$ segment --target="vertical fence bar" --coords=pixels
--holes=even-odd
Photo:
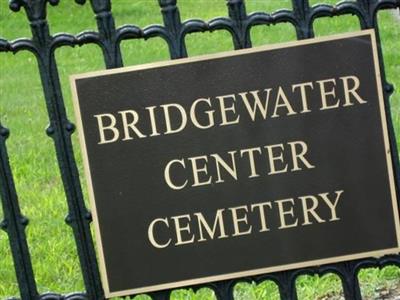
[[[338,271],[334,272],[341,278],[344,296],[346,300],[362,300],[362,296],[358,279],[358,270],[357,266],[358,262],[356,261],[350,261],[348,262],[338,263],[334,265],[334,269]]]
[[[75,127],[67,118],[58,74],[57,65],[54,54],[53,38],[50,34],[49,27],[46,18],[46,6],[47,0],[39,0],[35,1],[25,0],[12,0],[10,6],[13,10],[17,11],[23,6],[30,23],[32,35],[32,40],[37,50],[36,55],[48,113],[50,122],[46,132],[53,140],[55,144],[56,153],[69,209],[66,221],[72,228],[75,240],[83,278],[88,297],[90,299],[99,300],[104,298],[91,234],[89,224],[91,220],[91,216],[85,206],[79,179],[79,174],[74,157],[71,139],[71,135],[74,131]],[[54,5],[58,4],[58,0],[49,0],[50,4]]]
[[[296,284],[297,272],[295,271],[285,271],[277,274],[276,278],[278,278],[277,282],[279,283],[278,286],[281,300],[296,300],[298,299],[297,295]]]
[[[311,15],[311,9],[309,4],[309,0],[292,0],[292,4],[293,14],[296,21],[295,28],[298,41],[299,40],[310,38],[314,37]],[[276,277],[279,289],[280,297],[283,300],[298,300],[296,285],[296,281],[298,274],[298,270],[292,271],[286,271],[277,273],[274,277]]]
[[[399,169],[398,153],[390,107],[390,96],[393,92],[393,86],[386,81],[384,63],[378,26],[376,13],[380,0],[357,0],[357,4],[360,12],[358,15],[361,29],[368,29],[370,28],[375,29],[379,63],[379,68],[381,83],[383,89],[386,118],[390,139],[391,153],[394,169],[395,182],[396,182],[395,186],[398,202],[400,194],[399,189],[400,183],[400,179],[396,177],[398,173]],[[362,300],[362,296],[359,283],[357,263],[354,261],[349,262],[345,262],[338,264],[341,276],[345,298],[347,300]],[[400,6],[400,1],[397,0],[397,6]],[[396,5],[394,2],[392,6]]]
[[[100,44],[102,49],[105,63],[107,69],[121,67],[123,66],[123,62],[119,43],[117,40],[115,22],[111,10],[112,5],[110,0],[92,0],[90,1],[92,9],[95,14],[99,33]],[[86,1],[76,1],[82,4]]]
[[[161,291],[150,293],[149,294],[153,300],[168,300],[170,297],[171,290],[163,290],[165,291]]]
[[[394,167],[395,186],[400,214],[400,173],[399,150],[396,143],[396,137],[395,133],[394,126],[391,114],[390,102],[390,98],[394,91],[394,86],[387,81],[384,61],[382,48],[377,14],[379,11],[379,4],[382,2],[375,0],[371,9],[371,15],[370,13],[371,21],[371,25],[375,30],[377,42],[377,47],[378,53],[381,82],[383,89],[385,108],[387,118],[387,122],[390,139],[391,154]],[[396,8],[400,10],[400,0],[397,0],[392,3],[391,7]]]
[[[163,17],[164,27],[166,34],[166,41],[168,45],[171,59],[175,59],[187,57],[187,51],[184,39],[183,32],[182,24],[179,11],[176,0],[158,0],[161,11]],[[156,292],[148,294],[155,300],[166,300],[170,298],[171,290],[165,290],[163,291]]]
[[[311,9],[309,4],[309,0],[292,0],[292,3],[293,11],[297,24],[295,27],[298,40],[300,40],[314,37],[314,33],[312,24],[311,13]]]
[[[174,59],[187,57],[187,51],[183,34],[182,25],[180,14],[179,10],[177,6],[177,0],[158,0],[161,11],[163,17],[164,27],[167,33],[167,41],[169,48],[170,55],[171,59]]]
[[[211,284],[212,287],[218,300],[234,300],[234,289],[236,282],[235,280],[226,280],[224,281],[217,282]]]
[[[250,28],[244,0],[227,0],[228,12],[229,16],[232,21],[232,25],[234,33],[232,36],[235,50],[239,49],[250,48],[252,47],[251,39],[250,34]]]
[[[38,295],[37,288],[34,275],[27,241],[25,233],[25,228],[28,223],[28,219],[21,214],[18,198],[6,148],[6,140],[9,135],[9,130],[0,124],[0,194],[2,202],[2,206],[4,215],[4,220],[0,223],[0,227],[8,234],[15,270],[19,288],[22,299],[36,299]]]
[[[360,15],[361,17],[359,18],[360,24],[361,29],[374,28],[374,20],[373,5],[379,0],[357,0],[357,4],[361,13]]]

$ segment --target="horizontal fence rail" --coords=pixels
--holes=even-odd
[[[231,34],[234,49],[252,48],[250,29],[255,26],[288,23],[293,24],[298,40],[314,37],[313,22],[319,18],[346,15],[357,15],[361,29],[374,28],[377,35],[381,75],[393,158],[397,176],[400,172],[393,125],[390,116],[389,98],[393,91],[393,86],[386,81],[377,20],[377,14],[380,10],[400,8],[400,0],[368,0],[344,1],[333,5],[321,4],[310,7],[308,0],[292,0],[292,10],[284,9],[270,13],[262,12],[246,13],[245,0],[226,0],[228,17],[218,17],[208,21],[193,19],[182,22],[176,0],[158,0],[164,24],[146,26],[144,29],[134,25],[125,25],[117,28],[113,18],[110,0],[89,0],[97,22],[97,31],[86,31],[76,35],[65,33],[51,35],[46,13],[47,4],[56,6],[60,0],[9,0],[9,6],[12,11],[17,12],[24,9],[31,28],[32,37],[9,41],[0,37],[0,52],[8,52],[29,51],[36,56],[49,119],[49,125],[45,132],[53,140],[68,206],[66,222],[72,229],[86,292],[77,292],[66,295],[51,293],[39,294],[35,279],[25,232],[29,220],[21,214],[14,181],[6,147],[6,140],[11,132],[0,124],[0,192],[4,218],[0,225],[8,236],[21,298],[25,300],[45,299],[50,300],[99,300],[104,299],[93,242],[90,230],[91,214],[85,205],[72,145],[71,136],[76,129],[67,116],[54,52],[59,48],[67,46],[81,46],[85,44],[94,44],[102,49],[106,69],[123,67],[120,43],[125,39],[146,39],[160,37],[167,43],[171,59],[187,57],[185,41],[186,35],[196,32],[209,32],[224,30]],[[193,286],[194,291],[206,287],[211,288],[218,299],[233,299],[234,286],[239,282],[259,282],[271,280],[277,284],[281,299],[297,300],[295,281],[299,275],[323,275],[327,273],[335,273],[341,279],[345,300],[361,300],[361,294],[357,274],[362,268],[392,265],[400,266],[400,255],[391,255],[380,258],[372,258],[262,275]],[[154,300],[169,299],[172,291],[168,290],[149,294]],[[400,200],[400,178],[396,177],[397,195]],[[74,0],[77,4],[84,5],[86,0]]]

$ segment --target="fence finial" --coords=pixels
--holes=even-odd
[[[16,12],[20,11],[21,7],[23,7],[30,22],[46,19],[47,13],[46,7],[47,1],[50,5],[54,6],[58,4],[60,0],[41,0],[37,1],[27,0],[9,0],[9,7],[12,11]]]

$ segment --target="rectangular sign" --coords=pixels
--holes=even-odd
[[[75,108],[95,227],[103,284],[107,297],[132,294],[226,279],[399,252],[399,219],[391,154],[381,84],[374,30],[308,40],[279,45],[91,73],[72,77]]]

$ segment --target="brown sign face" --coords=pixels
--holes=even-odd
[[[105,292],[108,297],[126,295],[295,268],[399,252],[399,220],[394,178],[379,71],[374,31],[364,31],[358,33],[298,42],[266,48],[258,48],[208,56],[78,75],[72,78],[75,107],[87,177]]]

